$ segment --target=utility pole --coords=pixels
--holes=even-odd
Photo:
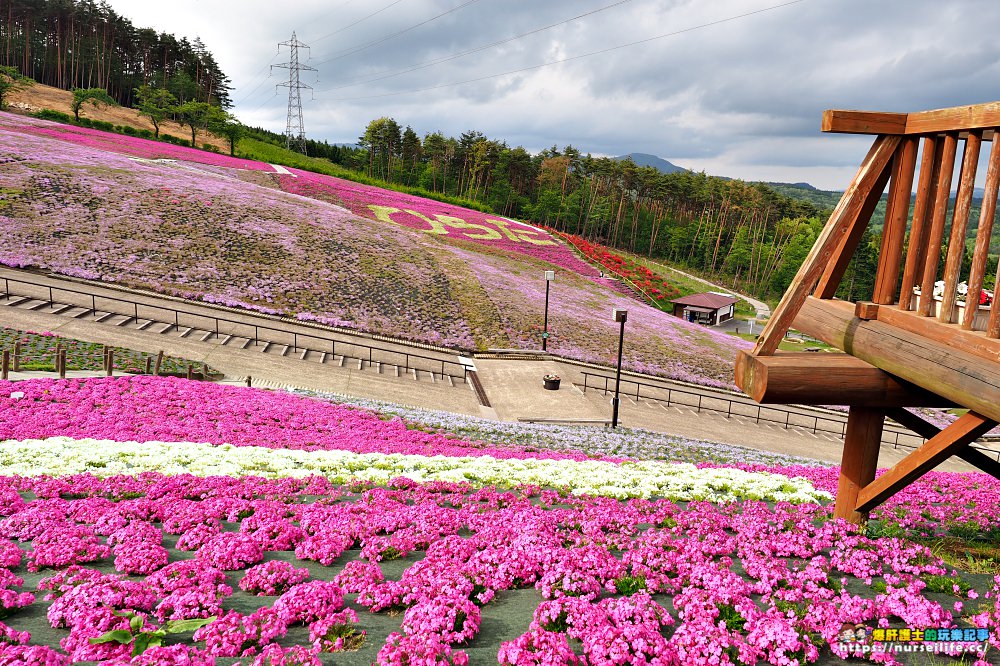
[[[318,71],[314,68],[300,63],[298,49],[303,48],[309,49],[307,45],[298,41],[293,30],[292,40],[279,43],[279,51],[281,46],[287,46],[290,50],[290,62],[271,66],[289,69],[289,79],[287,83],[281,83],[276,86],[287,87],[289,91],[286,132],[286,147],[306,154],[306,142],[300,90],[304,88],[312,90],[311,86],[300,82],[300,71]]]

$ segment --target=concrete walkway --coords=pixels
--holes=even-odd
[[[479,415],[479,405],[470,385],[461,384],[453,387],[445,383],[432,384],[426,381],[415,381],[407,377],[398,378],[377,373],[372,369],[358,370],[356,366],[321,365],[292,358],[223,346],[190,338],[182,338],[68,318],[62,316],[3,307],[0,311],[0,325],[22,330],[48,331],[79,340],[128,348],[153,354],[163,351],[169,355],[208,365],[241,384],[247,376],[252,377],[254,384],[271,388],[296,387],[381,400],[430,409],[445,409],[459,413]]]
[[[168,335],[130,325],[121,326],[49,312],[47,307],[32,310],[0,305],[0,324],[20,330],[49,331],[85,341],[124,347],[155,354],[160,351],[198,363],[205,363],[225,374],[230,382],[242,384],[249,375],[255,385],[270,388],[303,388],[508,421],[529,420],[552,420],[590,423],[610,420],[610,398],[600,390],[583,391],[585,366],[546,356],[525,360],[478,358],[475,362],[480,380],[491,406],[482,407],[470,383],[444,381],[424,372],[418,381],[407,375],[398,376],[359,362],[341,365],[300,360],[296,355],[269,354],[227,345],[215,339]],[[789,408],[802,427],[790,429],[726,413],[727,407],[717,391],[684,386],[711,412],[625,396],[621,406],[621,424],[696,439],[720,442],[839,463],[842,444],[838,435],[809,432],[816,415],[808,408]],[[907,451],[885,444],[881,460],[883,465],[895,464]],[[541,376],[554,373],[563,378],[559,391],[544,390]],[[941,469],[968,470],[973,468],[955,459],[942,464]],[[181,305],[152,296],[141,297],[150,304]],[[252,322],[259,320],[251,314],[226,315]],[[204,308],[210,316],[209,307],[185,302],[184,308]],[[379,342],[403,350],[406,343]],[[757,410],[745,397],[747,410]]]

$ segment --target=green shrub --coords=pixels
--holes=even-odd
[[[931,592],[955,595],[963,598],[973,588],[969,583],[960,577],[954,577],[943,575],[933,575],[927,574],[920,578],[925,582],[927,591]],[[959,589],[956,595],[955,590],[956,585]]]
[[[619,594],[626,595],[631,595],[646,589],[646,584],[644,576],[634,576],[626,575],[618,578],[614,581],[616,590]]]
[[[72,116],[68,114],[52,109],[43,109],[31,115],[34,117],[41,119],[49,120],[57,122],[68,123],[72,122]]]

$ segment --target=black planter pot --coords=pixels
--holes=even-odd
[[[560,385],[560,379],[548,380],[550,379],[543,379],[544,384],[544,388],[548,390],[558,390]]]

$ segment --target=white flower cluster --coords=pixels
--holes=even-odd
[[[614,463],[595,460],[499,459],[488,456],[453,457],[371,453],[363,454],[337,450],[308,451],[181,442],[132,442],[56,437],[44,439],[0,442],[0,468],[8,475],[36,476],[89,473],[102,477],[151,471],[167,474],[282,477],[324,476],[339,484],[355,478],[383,484],[400,475],[416,481],[468,482],[478,486],[505,486],[528,484],[552,488],[568,488],[572,493],[619,498],[660,497],[681,501],[698,500],[721,502],[749,499],[801,503],[832,499],[828,493],[817,490],[804,478],[726,468],[699,469],[690,464],[653,461]]]

